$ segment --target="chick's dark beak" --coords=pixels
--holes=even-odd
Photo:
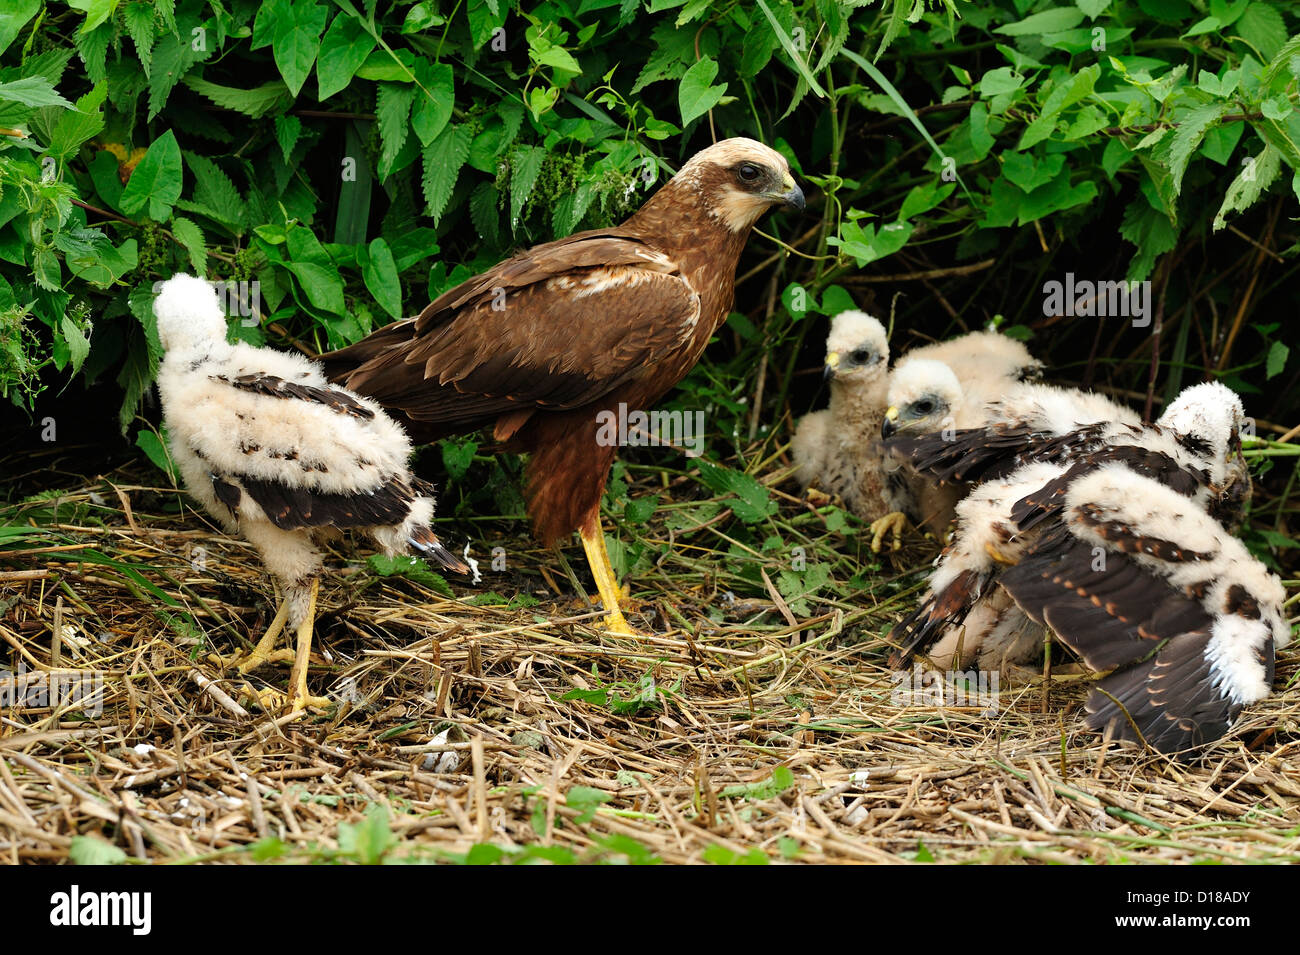
[[[823,369],[823,381],[831,381],[836,375],[836,367],[830,364],[826,364]]]
[[[886,412],[881,427],[881,434],[883,439],[887,439],[894,435],[898,429],[899,409],[892,405]]]

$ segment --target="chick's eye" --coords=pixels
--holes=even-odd
[[[738,168],[737,173],[739,178],[743,181],[749,183],[757,181],[760,176],[760,170],[756,165],[749,163],[743,163]]]
[[[850,354],[850,358],[854,363],[863,364],[867,363],[871,357],[870,351],[866,349],[857,349]]]
[[[931,414],[934,409],[934,403],[929,400],[923,400],[916,403],[914,407],[916,411],[919,415],[924,416]]]

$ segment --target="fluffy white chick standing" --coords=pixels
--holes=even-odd
[[[163,283],[153,305],[164,353],[157,380],[171,449],[187,489],[229,532],[242,534],[257,550],[280,592],[280,606],[268,630],[239,667],[244,674],[266,662],[293,657],[288,706],[295,712],[331,701],[307,694],[306,682],[317,591],[323,563],[317,542],[346,528],[367,532],[389,556],[415,551],[449,569],[465,573],[465,564],[442,546],[430,526],[434,510],[433,488],[413,475],[408,467],[411,445],[406,433],[373,402],[327,382],[318,364],[302,356],[227,341],[227,325],[214,288],[204,280],[181,273]],[[285,627],[297,633],[296,652],[272,650]]]

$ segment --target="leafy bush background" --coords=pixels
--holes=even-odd
[[[520,6],[497,0],[404,3],[289,0],[8,0],[0,17],[0,392],[28,414],[93,389],[81,413],[129,435],[158,414],[145,401],[160,353],[150,311],[151,284],[181,269],[260,285],[262,313],[237,328],[247,340],[316,351],[352,342],[518,247],[622,219],[697,148],[726,135],[751,135],[784,150],[808,188],[809,214],[767,219],[742,263],[736,314],[673,401],[711,410],[714,456],[753,465],[816,398],[815,376],[796,373],[819,365],[826,316],[854,301],[894,318],[894,348],[994,321],[1027,338],[1057,376],[1156,400],[1211,370],[1248,395],[1248,409],[1264,422],[1294,423],[1300,379],[1292,352],[1300,294],[1296,268],[1300,151],[1300,12],[1295,5],[1242,0],[835,1],[557,0]],[[1152,279],[1160,326],[1043,315],[1042,283],[1070,271],[1088,279]],[[453,480],[470,467],[474,445],[450,442],[442,455]]]

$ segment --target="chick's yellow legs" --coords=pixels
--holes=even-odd
[[[308,695],[306,686],[308,667],[319,583],[319,577],[312,580],[307,612],[297,631],[297,644],[295,660],[290,677],[290,695],[289,702],[292,712],[299,712],[309,707],[320,708],[332,705],[332,701],[325,697],[316,697]]]
[[[609,559],[602,530],[599,521],[595,520],[583,526],[579,532],[594,580],[604,606],[608,612],[604,622],[605,628],[614,633],[629,635],[636,635],[625,619],[620,606],[620,593]]]
[[[902,532],[907,525],[907,518],[902,512],[894,511],[880,518],[870,524],[869,529],[873,534],[871,549],[873,553],[879,553],[882,548],[882,543],[885,536],[892,532],[892,549],[896,551],[900,549]]]

